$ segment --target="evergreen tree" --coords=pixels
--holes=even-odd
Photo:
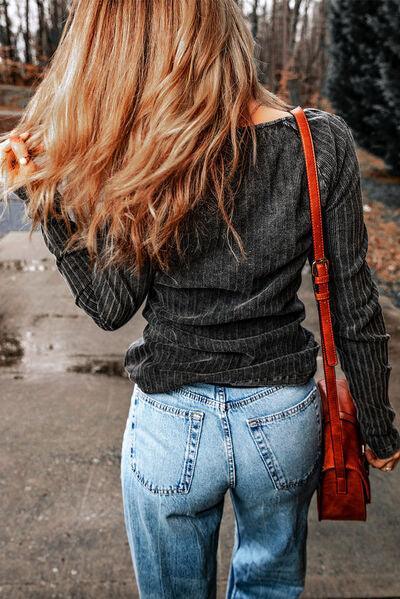
[[[328,15],[328,26],[330,37],[330,58],[326,82],[326,92],[336,112],[344,118],[352,128],[357,143],[367,150],[384,159],[391,173],[400,175],[400,84],[399,80],[400,66],[400,44],[397,33],[400,26],[400,5],[398,0],[379,0],[372,2],[368,0],[330,0]]]
[[[379,73],[380,83],[385,105],[382,117],[388,119],[389,126],[388,137],[385,141],[386,154],[383,156],[388,165],[395,172],[400,173],[400,40],[399,36],[400,24],[400,5],[398,0],[382,0],[378,4],[378,11],[376,16],[371,19],[371,27],[380,40],[379,52],[377,56],[377,62]]]

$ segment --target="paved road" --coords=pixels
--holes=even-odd
[[[140,313],[121,329],[112,333],[101,330],[76,306],[38,232],[29,243],[27,232],[11,232],[0,239],[0,423],[2,507],[0,542],[0,596],[8,599],[47,598],[101,599],[137,597],[123,523],[119,475],[120,449],[132,385],[122,374],[122,356],[129,344],[142,333],[144,322]],[[314,496],[309,519],[308,574],[305,598],[367,598],[400,597],[399,560],[400,522],[399,504],[400,478],[399,469],[389,474],[372,470],[372,502],[367,523],[317,522]],[[219,546],[219,598],[223,599],[233,539],[233,519],[230,501],[227,495]],[[388,329],[392,336],[391,361],[396,366],[400,363],[400,312],[382,297]],[[310,275],[306,268],[300,295],[307,307],[306,326],[317,332],[317,316],[310,284]],[[399,410],[400,369],[395,367],[392,372],[391,393],[395,407]],[[322,376],[320,355],[318,378]]]
[[[9,200],[7,206],[2,202],[0,202],[0,238],[12,231],[25,231],[30,229],[30,222],[24,219],[24,206],[22,202],[15,198],[15,194],[9,193]],[[0,188],[0,194],[2,193]]]

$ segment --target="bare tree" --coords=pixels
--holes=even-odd
[[[257,12],[258,8],[258,0],[253,0],[252,5],[252,9],[250,13],[250,19],[252,34],[254,39],[257,39],[258,33],[258,16]]]
[[[25,57],[25,62],[29,64],[32,63],[31,41],[30,34],[30,0],[25,0],[25,28],[23,34],[24,39]]]
[[[2,0],[0,5],[2,14],[4,21],[3,34],[2,47],[4,57],[13,61],[15,57],[15,49],[13,40],[13,36],[11,28],[11,23],[9,13],[9,6],[7,0]]]
[[[45,6],[43,0],[36,0],[36,2],[38,13],[38,30],[36,34],[37,61],[40,66],[45,66],[47,62],[49,55],[49,48],[50,44],[49,35],[48,24],[46,20]]]
[[[257,33],[257,39],[260,56],[261,71],[260,77],[267,87],[291,103],[296,104],[303,102],[310,102],[312,98],[319,98],[324,77],[326,64],[326,0],[265,0],[260,12],[259,2],[253,1],[247,16],[252,31]]]
[[[326,5],[329,0],[253,0],[246,2],[242,0],[236,0],[238,6],[243,11],[256,42],[258,73],[261,81],[272,91],[284,97],[292,104],[314,101],[320,96],[325,74],[327,60],[326,41]],[[0,32],[1,56],[5,59],[0,65],[0,75],[3,81],[16,82],[15,74],[18,80],[31,83],[35,80],[34,73],[43,70],[56,49],[64,27],[69,8],[69,0],[18,0],[15,23],[10,22],[9,0],[0,0]],[[38,18],[37,30],[33,29],[31,15],[33,6],[37,8]],[[22,62],[18,62],[17,41],[23,50]]]

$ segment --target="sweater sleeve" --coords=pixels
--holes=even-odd
[[[139,309],[149,290],[152,278],[152,269],[147,262],[140,276],[135,276],[125,268],[109,267],[103,270],[97,269],[96,264],[91,269],[88,251],[83,249],[65,251],[65,245],[69,237],[66,223],[53,217],[48,220],[47,231],[42,222],[40,226],[45,244],[49,250],[54,256],[56,265],[74,298],[76,305],[89,315],[100,328],[110,331],[118,329],[130,320]],[[27,198],[23,187],[15,192],[22,200]],[[72,231],[76,231],[76,225],[71,217],[70,222]]]
[[[329,260],[330,276],[330,301],[335,343],[341,367],[346,376],[357,409],[360,428],[363,439],[380,459],[389,457],[400,448],[400,435],[393,423],[396,414],[389,400],[389,380],[391,368],[388,356],[388,343],[390,336],[386,330],[382,309],[379,300],[379,291],[372,277],[371,270],[366,259],[368,248],[368,234],[364,219],[359,165],[352,131],[342,117],[333,115],[331,125],[336,147],[336,168],[332,178],[326,206],[322,211],[325,253]]]

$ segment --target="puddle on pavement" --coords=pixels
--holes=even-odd
[[[20,340],[15,337],[6,333],[0,332],[0,367],[13,366],[20,362],[24,354],[24,352]]]
[[[37,374],[42,373],[70,372],[86,374],[100,374],[113,377],[128,377],[122,363],[122,357],[93,357],[82,354],[68,354],[63,345],[56,342],[52,342],[48,336],[44,339],[37,331],[29,330],[22,331],[18,335],[6,325],[4,316],[0,314],[0,367],[9,368],[14,372],[15,378],[22,378],[27,374],[34,372]],[[36,325],[39,321],[49,318],[79,318],[79,315],[72,314],[68,315],[56,312],[38,314],[34,316],[32,325]]]
[[[46,258],[42,258],[41,260],[37,259],[25,260],[18,259],[14,260],[5,260],[0,262],[0,270],[14,271],[23,272],[40,272],[53,269],[56,267]]]
[[[19,369],[24,373],[35,372],[36,374],[40,372],[51,373],[62,372],[69,372],[81,374],[100,374],[113,377],[127,377],[127,374],[122,365],[122,358],[118,359],[108,358],[93,358],[89,356],[83,356],[65,353],[63,348],[51,343],[44,345],[34,343],[28,335],[26,341],[21,342],[25,350],[24,355]]]
[[[41,314],[38,314],[33,316],[32,323],[34,325],[36,325],[40,320],[48,318],[55,318],[72,319],[76,319],[80,317],[80,315],[78,314],[72,314],[52,313],[45,313]]]
[[[122,376],[127,377],[127,374],[120,360],[89,359],[83,363],[79,363],[70,366],[65,369],[69,372],[93,374],[103,374],[109,376]]]
[[[93,358],[76,354],[69,355],[63,352],[57,351],[57,346],[50,342],[44,345],[35,343],[31,331],[26,331],[24,337],[20,338],[3,328],[0,316],[0,367],[7,368],[12,368],[15,372],[16,377],[22,377],[26,374],[33,372],[37,373],[42,372],[70,372],[86,374],[98,374],[128,378],[121,359]]]
[[[23,346],[19,338],[8,329],[4,321],[4,316],[0,314],[0,367],[14,366],[20,362],[24,354]]]

